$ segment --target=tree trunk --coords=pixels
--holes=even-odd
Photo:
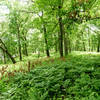
[[[72,48],[70,40],[68,38],[68,44],[69,48],[69,52],[70,54],[72,50],[75,50],[75,48],[73,44],[73,48]]]
[[[88,29],[88,39],[89,49],[89,53],[91,50],[91,43],[89,31],[89,27]]]
[[[28,32],[24,31],[23,32],[23,37],[22,37],[24,42],[23,47],[23,51],[24,55],[28,56],[28,52],[27,45],[27,41],[26,34],[24,34]]]
[[[24,46],[25,46],[25,55],[28,56],[27,46],[26,42]]]
[[[40,17],[43,22],[43,29],[45,42],[46,48],[46,53],[47,57],[50,57],[50,54],[48,44],[47,36],[47,32],[44,19],[43,17],[44,15],[42,10],[42,16]]]
[[[83,33],[82,31],[82,36],[83,46],[83,50],[86,51],[86,49],[84,39]]]
[[[58,51],[58,44],[56,42],[55,47],[55,53],[59,52]]]
[[[62,21],[61,10],[62,6],[60,4],[58,8],[59,10],[59,20],[58,20],[60,31],[59,39],[60,43],[60,57],[63,57],[63,33],[64,35],[63,30],[63,25]]]
[[[86,51],[85,44],[84,40],[83,43],[83,50]]]
[[[18,34],[17,32],[18,36],[18,45],[19,53],[19,57],[20,61],[22,61],[22,57],[21,46],[20,35],[19,26],[17,24],[17,28]]]
[[[93,39],[91,39],[91,52],[95,51],[94,50],[94,46]]]
[[[7,48],[3,41],[0,39],[0,43],[1,43],[0,47],[4,53],[6,53],[10,58],[14,64],[16,63],[15,59],[14,59],[10,53],[9,53]],[[3,49],[3,47],[4,47],[4,48]]]
[[[38,49],[38,58],[40,58],[40,51]]]
[[[3,50],[4,62],[5,65],[6,63],[6,54]]]
[[[7,49],[4,49],[4,48],[0,46],[0,47],[3,51],[4,52],[9,56],[13,63],[14,65],[16,63],[15,59],[14,59],[10,53],[9,53]]]
[[[64,46],[65,56],[69,55],[68,54],[68,39],[65,32],[64,33]],[[63,32],[64,30],[64,25],[63,27]]]
[[[47,57],[50,57],[50,54],[48,44],[47,37],[46,28],[44,24],[43,26],[44,32],[44,36],[46,47],[46,53]]]
[[[54,45],[55,53],[59,52],[58,51],[58,42],[56,38],[58,37],[54,34],[54,37],[55,41],[54,43],[55,47]]]
[[[97,48],[97,52],[100,52],[100,37],[98,35],[98,41]]]
[[[28,56],[27,44],[26,42],[27,40],[25,36],[24,38],[25,44],[24,45],[25,55]]]
[[[91,46],[90,39],[88,40],[89,44],[89,53],[91,50]]]

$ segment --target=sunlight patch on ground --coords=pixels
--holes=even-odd
[[[96,52],[85,52],[75,51],[73,52],[72,53],[72,54],[77,55],[90,55],[88,54],[93,55],[100,55],[100,53]]]

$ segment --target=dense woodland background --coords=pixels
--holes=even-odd
[[[99,52],[100,50],[100,31],[99,27],[100,27],[99,23],[100,19],[100,9],[99,4],[100,6],[100,1],[98,0],[52,0],[48,1],[38,0],[33,1],[29,0],[15,0],[9,1],[11,0],[5,1],[0,1],[1,11],[2,9],[0,24],[0,58],[1,58],[0,62],[3,63],[7,63],[11,59],[14,64],[19,56],[19,61],[23,60],[23,56],[27,56],[34,53],[38,55],[39,58],[42,54],[46,54],[46,56],[50,57],[52,52],[54,53],[58,53],[58,51],[61,57],[62,57],[66,55],[72,51],[92,51]]]
[[[100,0],[0,0],[0,100],[100,100],[100,41]]]

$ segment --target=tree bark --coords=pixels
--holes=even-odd
[[[54,45],[55,53],[59,52],[58,51],[58,42],[56,38],[58,37],[54,34],[54,39],[55,39],[54,43],[55,47]]]
[[[22,38],[24,42],[23,47],[23,54],[27,56],[28,56],[28,52],[27,45],[27,41],[26,34],[24,34],[28,32],[27,31],[23,31],[23,37]]]
[[[14,59],[10,53],[9,53],[7,49],[4,49],[4,48],[0,46],[0,47],[3,51],[4,52],[9,56],[13,63],[14,65],[16,63],[15,59]]]
[[[25,36],[24,38],[25,44],[24,45],[25,55],[28,56],[27,44],[26,42],[27,40]]]
[[[47,37],[46,28],[44,24],[43,26],[44,32],[44,36],[46,47],[46,51],[47,57],[50,57],[50,54],[48,44]]]
[[[19,58],[21,62],[22,60],[21,46],[20,35],[19,26],[17,24],[17,30],[18,34],[17,32],[18,38],[18,44],[19,54]]]
[[[3,50],[3,52],[4,64],[6,64],[6,54]]]
[[[89,37],[88,41],[89,47],[89,53],[91,50],[91,43],[89,31],[89,27],[88,29],[88,39]]]
[[[69,50],[69,52],[70,54],[72,50],[75,50],[74,46],[74,44],[72,48],[71,43],[68,37],[68,44],[69,48],[68,46]]]
[[[60,44],[60,57],[63,57],[63,33],[64,35],[63,30],[63,25],[61,13],[62,5],[61,3],[58,8],[59,10],[59,17],[58,21],[60,30],[59,38]]]
[[[69,55],[68,54],[68,39],[65,32],[64,33],[64,46],[65,56]],[[63,27],[63,32],[64,30],[64,25]]]
[[[97,48],[97,52],[100,52],[100,36],[98,36],[98,41]]]
[[[46,47],[46,53],[47,57],[50,57],[50,54],[48,44],[47,36],[47,32],[44,20],[43,16],[44,16],[43,12],[42,11],[42,16],[40,18],[42,19],[43,23],[43,28],[44,36]]]
[[[83,33],[82,31],[82,36],[83,46],[83,50],[86,51],[86,49],[84,39]]]
[[[1,43],[0,47],[4,53],[6,53],[10,58],[14,64],[16,63],[15,59],[14,59],[10,53],[9,53],[7,48],[3,41],[0,39],[0,43]],[[4,47],[4,48],[3,49],[3,47]]]
[[[85,44],[84,40],[83,43],[83,50],[86,51]]]

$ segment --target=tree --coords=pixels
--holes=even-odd
[[[13,57],[9,52],[6,46],[2,40],[0,38],[0,47],[2,50],[4,52],[8,55],[14,64],[16,63],[15,59]]]

